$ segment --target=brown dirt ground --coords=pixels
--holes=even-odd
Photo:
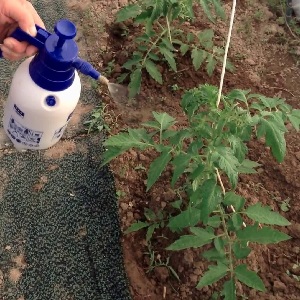
[[[300,299],[300,282],[286,273],[290,272],[299,273],[299,268],[293,271],[293,265],[299,261],[300,251],[300,219],[299,215],[300,183],[299,179],[300,169],[300,134],[292,130],[287,136],[287,153],[285,161],[281,164],[276,163],[265,146],[258,141],[250,142],[250,158],[262,164],[258,174],[240,177],[238,190],[251,204],[259,200],[280,212],[281,201],[289,200],[290,210],[282,213],[293,225],[283,230],[293,237],[290,241],[270,246],[255,246],[248,260],[249,266],[260,274],[267,288],[267,293],[257,292],[239,285],[238,290],[239,299],[266,299],[271,300]],[[299,100],[300,94],[300,76],[298,64],[299,39],[292,36],[287,28],[278,22],[281,12],[269,9],[265,1],[238,1],[237,14],[230,52],[230,57],[236,68],[234,73],[226,73],[224,91],[234,88],[248,89],[272,97],[276,95],[284,98],[295,108],[300,108]],[[126,268],[130,284],[131,292],[134,300],[145,299],[209,299],[213,292],[219,287],[215,284],[199,291],[194,288],[201,275],[207,267],[207,263],[201,259],[199,250],[189,250],[166,254],[164,247],[172,242],[169,239],[167,244],[161,236],[162,232],[156,232],[152,244],[157,257],[164,259],[170,255],[170,264],[180,276],[180,283],[164,268],[157,268],[152,272],[148,272],[149,260],[144,231],[124,236],[123,241]],[[166,68],[162,67],[164,82],[162,87],[145,75],[141,92],[134,107],[119,107],[114,104],[104,90],[100,92],[112,115],[110,127],[113,133],[126,126],[136,126],[150,117],[151,111],[166,111],[184,125],[184,118],[179,105],[181,91],[172,92],[170,88],[174,83],[186,90],[202,83],[208,83],[218,85],[220,76],[219,68],[211,79],[203,70],[195,73],[189,59],[183,58],[179,63],[179,70],[185,70],[176,74],[172,73]],[[109,1],[91,0],[85,5],[78,1],[71,1],[69,5],[83,11],[82,28],[88,47],[85,51],[92,62],[103,72],[108,70],[109,62],[114,61],[113,67],[108,74],[113,81],[120,75],[122,65],[133,48],[133,34],[140,30],[129,24],[129,34],[126,38],[119,35],[120,26],[113,21],[118,8],[127,4],[128,0],[113,0]],[[159,182],[147,193],[145,186],[146,173],[141,167],[148,167],[155,154],[150,151],[141,154],[132,150],[112,161],[111,168],[115,175],[117,191],[123,191],[120,200],[120,216],[123,230],[127,228],[134,220],[142,220],[144,208],[149,207],[155,210],[162,208],[167,211],[169,205],[176,197],[169,185],[171,170],[164,172]],[[197,20],[194,24],[185,23],[185,27],[189,30],[211,27],[215,30],[219,41],[225,41],[228,25],[222,22],[212,26],[199,12]],[[226,12],[230,13],[231,1],[226,1]]]

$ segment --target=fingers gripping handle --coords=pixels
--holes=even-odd
[[[47,38],[49,37],[50,33],[45,30],[37,25],[36,24],[37,34],[35,37],[33,37],[24,31],[20,28],[16,28],[10,36],[10,37],[14,38],[20,42],[21,42],[25,41],[39,49],[39,50],[42,49]],[[0,58],[4,57],[3,56],[1,49],[0,50]]]

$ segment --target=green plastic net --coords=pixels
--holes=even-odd
[[[83,126],[75,132],[66,133],[67,140],[59,142],[71,145],[63,155],[48,150],[20,152],[10,148],[0,150],[0,300],[46,300],[101,299],[126,300],[130,298],[126,275],[124,271],[118,210],[113,177],[107,167],[101,168],[101,143],[105,136],[94,136],[82,134]],[[58,19],[65,17],[76,21],[76,13],[68,11],[62,1],[38,0],[33,3],[46,24],[48,30],[53,32],[53,26]],[[0,84],[1,116],[13,73],[18,64],[0,60]],[[99,103],[99,96],[85,85],[81,99],[83,103]]]

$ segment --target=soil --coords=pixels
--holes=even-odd
[[[260,201],[278,211],[293,224],[282,230],[292,236],[290,241],[268,246],[254,246],[248,260],[249,266],[260,274],[268,291],[262,294],[238,284],[238,299],[266,299],[271,300],[300,299],[299,267],[296,268],[300,255],[300,179],[300,134],[290,128],[290,132],[286,135],[287,143],[287,153],[284,163],[278,164],[272,157],[269,150],[259,141],[249,142],[250,158],[261,164],[258,174],[240,176],[239,181],[238,192],[248,200],[248,204]],[[272,97],[276,96],[285,98],[294,108],[300,108],[300,74],[298,65],[300,50],[300,40],[281,22],[283,14],[281,8],[267,5],[280,1],[246,1],[238,1],[233,35],[229,56],[235,67],[235,71],[226,73],[224,91],[234,88],[247,89]],[[164,267],[158,267],[150,272],[148,250],[144,231],[122,236],[126,270],[133,299],[173,299],[209,299],[218,288],[217,284],[198,290],[194,287],[207,267],[207,263],[201,258],[199,250],[189,250],[169,253],[163,249],[175,238],[167,232],[157,230],[151,244],[156,260],[170,258],[170,264],[179,276],[180,282]],[[145,74],[141,91],[134,104],[125,107],[116,105],[110,98],[105,90],[98,90],[110,115],[106,119],[113,135],[126,127],[138,127],[140,123],[151,118],[151,111],[165,111],[179,120],[179,126],[184,125],[184,117],[179,104],[182,91],[206,83],[218,85],[220,78],[220,67],[211,78],[202,68],[199,72],[194,72],[190,59],[184,57],[179,60],[179,73],[171,72],[166,66],[162,66],[164,85],[159,85]],[[121,73],[123,64],[134,49],[133,37],[140,33],[140,27],[127,23],[129,30],[127,36],[121,34],[125,24],[116,24],[115,15],[119,8],[127,4],[128,0],[92,0],[87,2],[72,1],[69,5],[82,12],[82,31],[89,47],[83,50],[93,64],[114,82]],[[116,178],[116,188],[119,195],[119,210],[122,227],[125,231],[135,220],[144,220],[144,208],[168,211],[171,202],[177,198],[170,186],[171,171],[167,170],[149,192],[145,190],[146,170],[156,154],[151,151],[141,152],[131,150],[111,162],[111,168]],[[228,21],[213,25],[205,19],[201,11],[197,9],[197,19],[195,23],[186,23],[181,27],[186,30],[196,30],[200,28],[213,28],[221,44],[226,40]],[[228,17],[231,9],[231,1],[224,1]],[[285,201],[290,205],[285,213],[280,209]],[[175,83],[181,88],[176,91],[170,89]]]

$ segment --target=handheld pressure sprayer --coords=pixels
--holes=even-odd
[[[81,84],[78,71],[108,86],[109,90],[113,92],[115,88],[114,84],[109,83],[109,80],[93,68],[91,64],[78,57],[78,47],[74,39],[77,32],[76,26],[70,20],[64,19],[58,21],[55,26],[53,34],[36,25],[37,35],[33,37],[18,28],[10,35],[19,41],[25,41],[34,46],[38,49],[38,53],[34,56],[28,58],[22,62],[16,71],[13,77],[7,101],[4,109],[3,126],[6,133],[14,145],[18,149],[34,149],[39,150],[49,148],[58,142],[62,136],[65,129],[79,100],[81,92]],[[2,54],[0,50],[0,58]]]

